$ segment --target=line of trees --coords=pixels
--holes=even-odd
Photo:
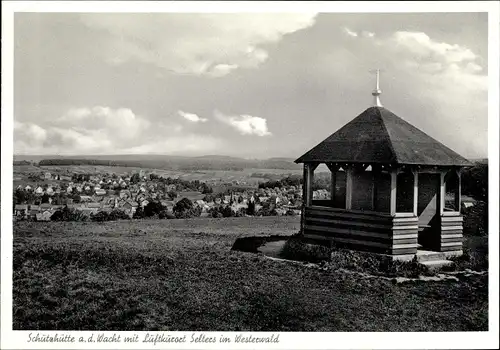
[[[140,167],[142,162],[136,161],[118,161],[108,160],[86,159],[77,159],[61,158],[59,159],[44,159],[39,161],[39,166],[75,166],[82,165],[105,166],[112,166],[135,167]]]
[[[262,189],[273,188],[280,188],[285,187],[296,186],[297,187],[303,183],[302,175],[290,175],[278,180],[271,180],[261,183],[257,186]],[[312,185],[313,190],[318,190],[322,189],[329,190],[331,189],[331,177],[330,173],[324,172],[316,173],[314,177],[313,187]]]
[[[193,181],[179,179],[179,178],[164,177],[154,174],[150,174],[150,180],[157,180],[161,183],[167,185],[175,185],[176,189],[180,191],[185,190],[198,191],[205,194],[213,193],[213,188],[206,183],[198,180],[191,180]]]
[[[82,165],[105,166],[111,166],[132,167],[187,171],[208,170],[242,171],[245,169],[255,168],[259,169],[282,169],[293,170],[301,168],[291,160],[278,160],[274,159],[262,160],[254,160],[219,158],[206,159],[200,158],[153,159],[133,160],[86,159],[68,158],[59,158],[57,159],[44,159],[39,162],[39,166],[75,166]]]
[[[477,163],[472,167],[464,170],[461,175],[462,187],[462,193],[470,196],[477,200],[488,201],[488,163]]]
[[[199,217],[202,210],[199,206],[195,206],[192,201],[184,197],[183,199],[176,203],[173,209],[173,214],[168,212],[167,208],[158,201],[150,201],[145,207],[139,206],[131,218],[135,219],[154,218],[165,219],[186,218]],[[100,222],[130,219],[130,216],[122,210],[116,208],[111,211],[100,211],[94,214],[87,215],[80,211],[73,208],[69,208],[66,206],[52,213],[51,220],[54,221],[96,221]]]
[[[271,180],[261,183],[259,183],[258,187],[263,189],[272,188],[279,187],[277,188],[293,186],[297,186],[301,185],[303,181],[302,176],[298,175],[291,175],[286,177],[279,180]]]

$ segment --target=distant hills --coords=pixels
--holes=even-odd
[[[151,154],[137,155],[128,155],[83,155],[79,156],[35,155],[14,155],[14,165],[27,165],[31,162],[39,163],[40,166],[75,165],[94,165],[113,166],[132,167],[153,168],[169,170],[194,171],[199,170],[239,170],[251,168],[260,169],[277,169],[294,170],[301,169],[301,165],[294,163],[295,158],[277,157],[265,159],[248,159],[230,156],[220,155],[208,155],[192,157]],[[471,159],[474,163],[487,164],[488,158],[482,158],[480,159]]]
[[[29,164],[30,161],[35,162],[42,166],[96,165],[153,168],[169,170],[193,171],[200,170],[239,170],[251,168],[266,169],[280,169],[291,170],[300,169],[301,165],[294,163],[294,159],[290,158],[249,159],[220,155],[209,155],[194,157],[159,155],[100,155],[66,156],[46,156],[14,155],[14,164],[18,165]]]

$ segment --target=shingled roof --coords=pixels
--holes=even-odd
[[[384,107],[373,106],[367,109],[357,117],[320,143],[295,161],[295,163],[316,162],[337,162],[383,164],[435,165],[448,166],[468,166],[473,165],[469,161],[422,131],[402,119]]]

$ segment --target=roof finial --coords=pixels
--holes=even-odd
[[[380,69],[377,69],[375,70],[376,74],[376,86],[375,90],[372,91],[372,95],[374,98],[373,102],[373,106],[382,107],[382,105],[379,97],[382,92],[380,89],[379,85],[380,81]]]

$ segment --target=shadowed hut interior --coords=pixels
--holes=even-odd
[[[373,105],[295,161],[303,164],[303,206],[301,222],[301,233],[306,240],[318,243],[334,242],[340,246],[398,256],[414,255],[420,250],[445,252],[449,255],[462,255],[462,217],[460,213],[460,175],[463,168],[472,165],[468,160],[382,106],[380,101],[379,74],[377,70],[377,83],[373,93]],[[321,164],[325,164],[331,172],[331,194],[329,200],[313,200],[312,186],[314,179],[314,171]]]

